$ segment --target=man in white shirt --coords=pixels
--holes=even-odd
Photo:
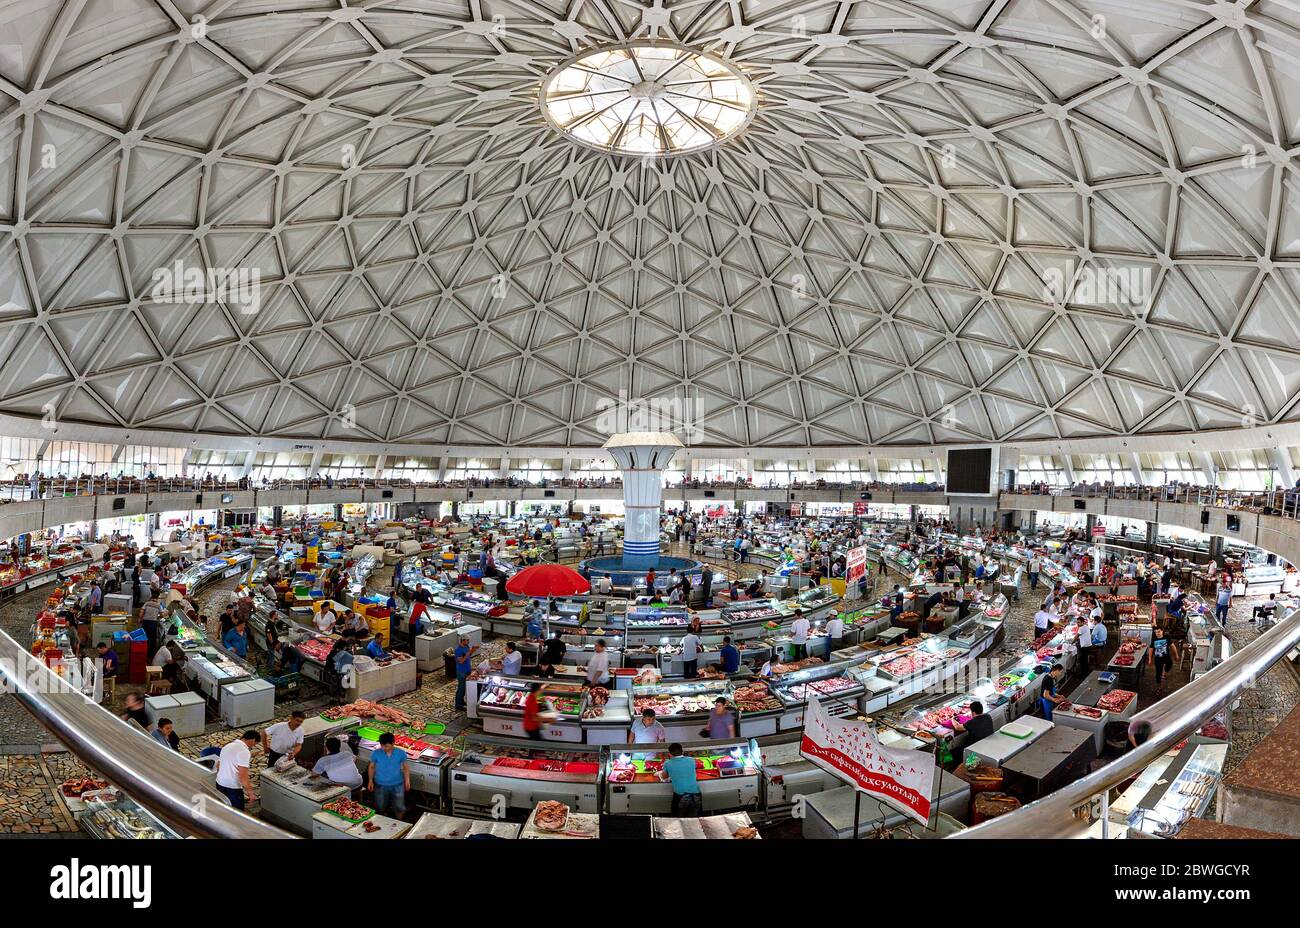
[[[294,710],[288,720],[271,726],[263,733],[262,744],[268,755],[267,766],[273,766],[283,756],[296,757],[304,743],[304,734],[302,727],[305,720],[305,713]]]
[[[598,639],[595,644],[594,651],[586,666],[586,680],[589,686],[606,686],[611,678],[608,671],[609,665],[609,657],[604,639]]]
[[[255,796],[249,774],[252,748],[260,741],[256,730],[247,730],[239,738],[226,744],[220,751],[216,782],[217,787],[235,809],[244,810],[246,802],[255,801]]]
[[[656,720],[655,709],[647,708],[642,711],[641,717],[633,721],[629,731],[628,744],[651,744],[667,742],[667,732],[663,725]]]
[[[698,674],[698,657],[701,644],[701,639],[693,632],[688,631],[686,635],[682,638],[680,643],[682,650],[683,672],[686,679],[695,679]]]
[[[804,617],[801,609],[795,609],[795,619],[791,626],[792,640],[794,647],[794,660],[799,660],[807,657],[807,641],[810,629],[810,622]]]
[[[1091,666],[1092,640],[1091,620],[1085,619],[1078,623],[1077,630],[1077,645],[1079,653],[1079,661],[1080,667],[1086,669]]]
[[[311,772],[311,778],[324,778],[330,782],[356,789],[362,785],[363,780],[354,755],[337,737],[328,737],[325,742],[326,753],[318,759]]]
[[[1041,558],[1036,553],[1030,557],[1028,564],[1028,571],[1031,590],[1036,589],[1038,585],[1042,564]]]
[[[1044,608],[1040,609],[1035,615],[1035,628],[1036,634],[1040,635],[1047,631],[1059,618],[1055,613],[1049,611],[1045,603]]]
[[[828,638],[826,660],[830,661],[832,652],[838,649],[842,646],[842,641],[844,630],[844,622],[839,614],[834,614],[827,623],[826,627],[826,631]]]
[[[323,605],[319,611],[315,621],[315,625],[322,634],[328,634],[332,632],[337,620],[336,615],[328,605]]]
[[[506,648],[502,660],[502,672],[507,675],[515,676],[519,675],[521,670],[523,657],[522,653],[517,648],[515,642],[511,641],[506,644]]]

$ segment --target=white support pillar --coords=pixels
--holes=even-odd
[[[1139,457],[1136,452],[1129,452],[1126,456],[1126,461],[1135,484],[1140,486],[1144,483],[1141,465]]]
[[[445,478],[447,470],[447,458],[445,456],[437,458],[436,468],[437,478],[437,482],[442,482]]]
[[[1069,453],[1060,455],[1061,466],[1066,478],[1068,484],[1073,485],[1076,481],[1071,455]]]
[[[566,479],[571,476],[573,459],[572,455],[566,455],[562,458],[562,462],[560,475],[561,479]]]
[[[323,455],[323,451],[319,450],[313,452],[308,471],[308,479],[316,477],[319,471],[320,465]]]
[[[377,457],[372,473],[372,479],[379,479],[383,478],[387,458],[387,454],[381,453]]]
[[[1283,489],[1294,486],[1296,478],[1291,462],[1289,447],[1270,449],[1271,460],[1274,467],[1278,472]]]
[[[875,457],[871,457],[868,462],[870,479],[874,483],[880,481],[880,474],[879,459]]]
[[[668,433],[628,433],[612,436],[603,447],[619,466],[622,472],[624,510],[624,543],[622,564],[625,569],[642,570],[657,564],[660,554],[660,524],[662,508],[663,473],[673,457],[682,447],[680,440]]]
[[[1193,457],[1202,473],[1206,482],[1207,486],[1213,487],[1217,485],[1217,471],[1210,453],[1203,451],[1194,452]]]
[[[510,466],[510,459],[507,455],[500,458],[499,473],[499,478],[503,480],[508,478]]]
[[[933,469],[939,483],[946,483],[946,471],[944,466],[943,457],[936,456],[931,459]]]
[[[194,454],[194,449],[187,449],[182,458],[180,466],[181,470],[181,477],[184,478],[188,476],[189,472],[189,466],[192,462]]]
[[[256,452],[252,451],[247,451],[245,457],[240,474],[240,479],[248,477],[253,467],[255,459]]]

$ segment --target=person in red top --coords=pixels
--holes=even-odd
[[[543,685],[539,682],[532,682],[529,688],[529,692],[524,704],[523,728],[527,737],[534,740],[542,740],[541,730],[542,724],[541,718],[542,710],[540,692]]]

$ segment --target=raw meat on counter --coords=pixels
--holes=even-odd
[[[374,810],[345,797],[338,798],[321,806],[322,810],[329,812],[343,819],[354,823],[364,821],[375,814]]]
[[[765,682],[760,681],[736,689],[733,696],[736,707],[743,712],[758,712],[779,709],[783,706],[773,695]]]
[[[361,699],[346,705],[328,708],[322,712],[322,716],[328,720],[334,721],[355,716],[363,719],[373,718],[401,725],[413,725],[414,721],[410,715],[401,710],[384,706],[369,700]]]
[[[534,825],[541,830],[553,832],[558,832],[563,830],[567,822],[570,811],[568,805],[555,801],[542,801],[536,806],[534,817]]]
[[[1133,691],[1113,690],[1099,698],[1097,702],[1097,707],[1103,710],[1116,713],[1122,713],[1137,696]]]

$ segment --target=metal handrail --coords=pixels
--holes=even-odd
[[[57,739],[86,764],[167,823],[197,837],[243,838],[293,838],[289,833],[231,807],[211,783],[211,775],[205,768],[168,748],[84,696],[5,633],[0,630],[0,683],[18,699]]]
[[[1074,815],[1074,810],[1137,774],[1256,684],[1259,677],[1300,643],[1300,610],[1296,610],[1233,656],[1169,696],[1136,714],[1132,721],[1149,723],[1152,729],[1148,740],[1105,766],[1055,792],[1017,810],[951,836],[955,838],[1041,838],[1079,837],[1090,825]]]

